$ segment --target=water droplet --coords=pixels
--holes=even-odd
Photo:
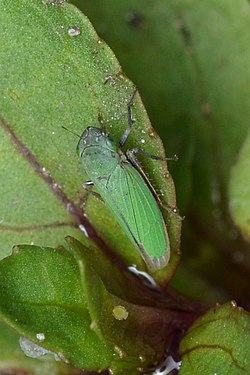
[[[20,337],[19,342],[21,348],[25,355],[32,358],[38,358],[45,355],[49,354],[53,354],[55,357],[59,357],[54,353],[44,348],[43,348],[24,337]]]
[[[45,339],[45,334],[43,333],[37,333],[36,336],[37,340],[40,341],[44,341]]]
[[[81,31],[79,26],[71,26],[68,30],[68,35],[72,37],[80,35]]]
[[[230,301],[231,306],[235,308],[237,307],[237,305],[236,301],[232,301],[234,300]]]

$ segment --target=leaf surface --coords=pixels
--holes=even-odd
[[[37,245],[54,247],[61,243],[64,235],[71,234],[86,244],[87,240],[77,227],[81,224],[95,242],[100,235],[129,264],[135,263],[144,268],[144,264],[140,256],[119,227],[106,207],[94,197],[87,197],[82,185],[88,178],[76,153],[77,137],[63,129],[62,125],[80,135],[88,125],[99,126],[98,115],[102,117],[111,138],[118,143],[120,137],[127,126],[127,103],[134,89],[133,85],[124,75],[112,51],[97,35],[87,18],[72,5],[38,0],[9,2],[4,0],[0,5],[0,33],[2,42],[0,48],[0,147],[1,151],[0,168],[1,189],[0,218],[0,236],[2,257],[10,253],[11,248],[14,244],[33,243]],[[138,93],[133,106],[134,128],[125,147],[145,147],[149,153],[160,155],[164,152],[160,141],[152,130]],[[162,190],[169,205],[175,206],[175,195],[173,183],[164,163],[147,158],[143,164],[146,173],[157,191]],[[174,270],[178,256],[180,229],[180,219],[166,211],[166,218],[171,240],[172,258],[167,272],[169,276]],[[166,279],[165,269],[159,279]],[[87,198],[88,204],[82,207]]]
[[[225,374],[243,375],[249,373],[250,361],[250,337],[249,332],[250,322],[250,318],[249,314],[241,308],[238,308],[235,303],[229,303],[213,309],[212,309],[205,315],[197,320],[189,330],[182,342],[181,347],[182,360],[183,360],[180,372],[180,375],[200,375],[201,373],[205,375],[218,374]]]

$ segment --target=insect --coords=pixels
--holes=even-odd
[[[169,262],[170,254],[170,244],[168,235],[164,220],[155,197],[153,189],[138,163],[134,155],[135,153],[139,153],[153,157],[153,158],[162,160],[162,158],[151,155],[144,151],[136,149],[128,150],[125,154],[121,151],[131,131],[133,122],[132,120],[131,107],[136,93],[135,89],[127,105],[128,115],[128,125],[121,137],[118,146],[110,139],[102,127],[87,127],[83,132],[77,146],[77,153],[81,157],[84,168],[90,179],[85,185],[94,185],[104,202],[108,207],[116,220],[140,253],[149,269],[156,270],[163,268]],[[166,160],[176,160],[176,157],[163,159]]]

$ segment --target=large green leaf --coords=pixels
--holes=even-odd
[[[77,137],[64,130],[62,125],[79,134],[90,124],[98,126],[98,115],[101,115],[111,137],[117,142],[127,125],[127,103],[134,89],[132,84],[123,74],[114,54],[98,36],[88,20],[73,5],[38,0],[18,2],[1,1],[0,6],[0,132],[1,162],[0,160],[1,197],[0,210],[1,214],[0,235],[2,257],[9,254],[13,244],[28,243],[44,246],[55,246],[60,244],[64,235],[71,234],[86,243],[86,239],[77,227],[81,223],[95,242],[102,246],[101,235],[108,244],[125,258],[128,264],[134,263],[145,269],[142,259],[116,224],[103,203],[92,197],[88,200],[88,204],[83,208],[86,193],[80,184],[88,179],[76,154]],[[145,147],[148,152],[160,155],[164,152],[160,141],[152,129],[138,93],[133,107],[134,127],[128,142],[128,147]],[[175,207],[175,194],[172,180],[166,169],[166,164],[148,158],[143,162],[143,167],[157,191],[162,191],[162,201]],[[180,229],[180,219],[166,210],[165,214],[170,235],[172,252],[171,264],[167,269],[169,275],[173,272],[178,256]],[[165,279],[166,269],[160,275]]]
[[[228,303],[228,304],[212,309],[205,315],[196,321],[190,329],[182,342],[181,348],[182,360],[180,375],[192,375],[231,374],[238,375],[249,374],[250,362],[250,337],[249,333],[250,323],[250,315],[241,308],[237,308],[236,303]]]

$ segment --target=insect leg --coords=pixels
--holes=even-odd
[[[81,138],[81,136],[75,132],[71,130],[64,126],[61,126],[63,129],[69,132],[74,135],[75,135],[79,138]]]
[[[133,104],[134,98],[137,92],[137,90],[135,87],[134,90],[127,104],[127,111],[128,121],[128,125],[126,129],[122,135],[120,139],[119,144],[119,145],[121,149],[124,145],[132,129],[133,121],[132,117],[132,113],[131,108]]]
[[[138,163],[134,155],[137,154],[139,154],[150,157],[152,159],[158,160],[167,161],[171,160],[176,161],[178,160],[178,156],[176,155],[175,155],[172,157],[167,157],[169,158],[164,157],[160,157],[149,153],[143,150],[136,148],[133,149],[129,150],[126,153],[127,156],[130,161],[131,159],[131,161],[133,164],[135,159],[136,163]]]
[[[159,203],[163,209],[167,210],[169,213],[176,216],[182,221],[185,219],[185,216],[182,216],[179,214],[179,210],[175,207],[170,206],[172,205],[163,204],[159,199]]]
[[[93,186],[94,185],[93,181],[89,180],[87,181],[81,185],[85,188],[87,188],[87,186]]]
[[[100,195],[100,194],[91,190],[91,189],[94,185],[93,181],[89,180],[82,184],[82,186],[87,193],[91,194],[103,202],[103,200]]]

